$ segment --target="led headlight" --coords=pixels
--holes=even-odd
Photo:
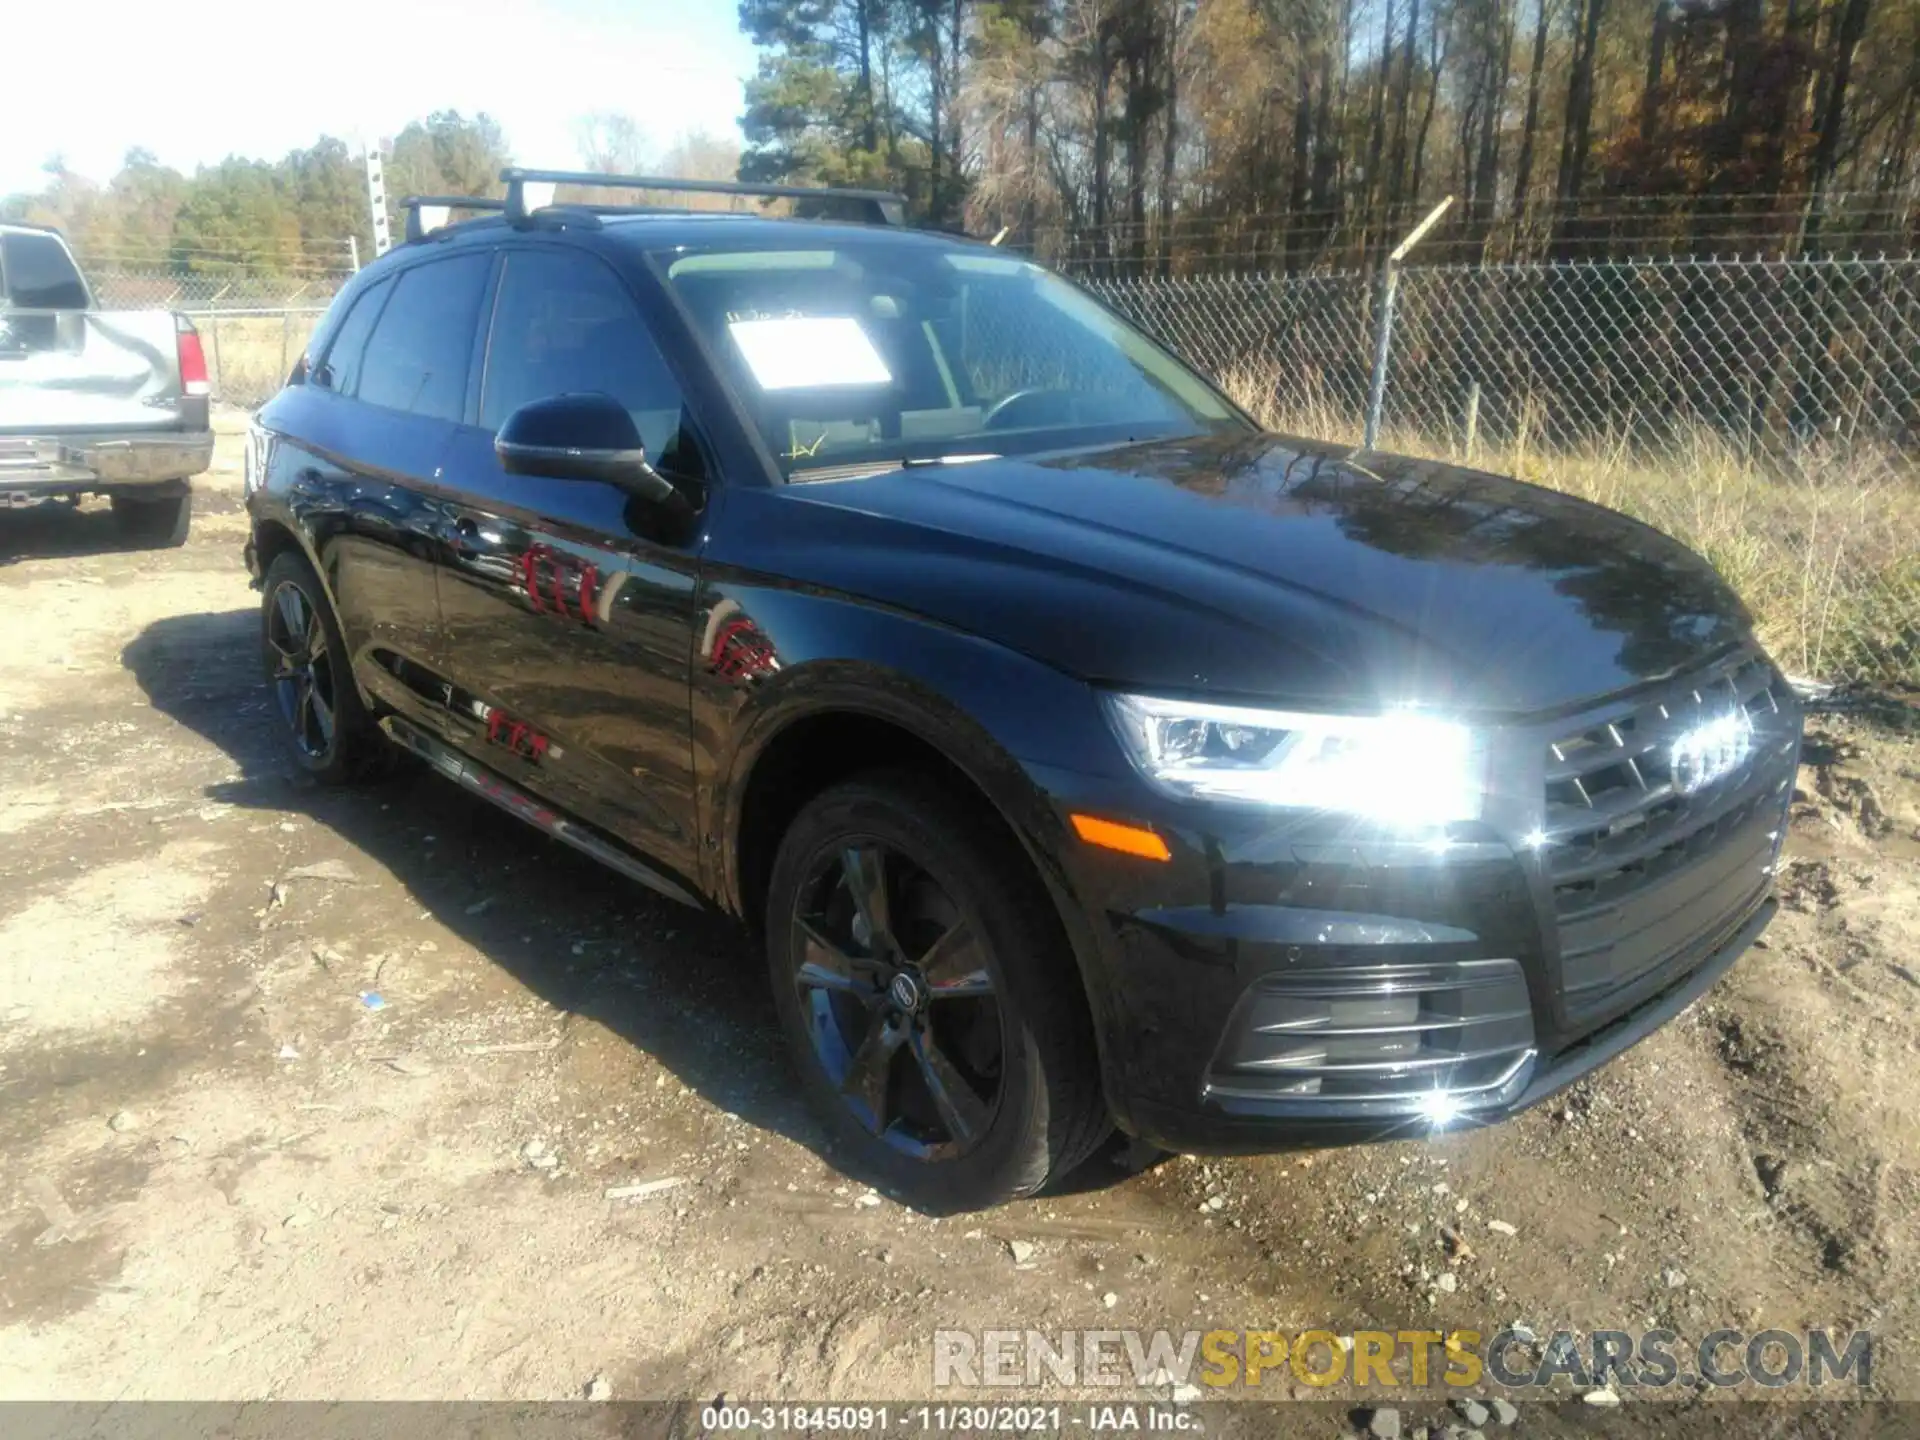
[[[1354,815],[1397,828],[1419,829],[1474,819],[1481,814],[1483,757],[1466,726],[1410,711],[1364,716],[1334,716],[1226,706],[1122,694],[1105,696],[1109,716],[1133,763],[1159,790],[1180,797],[1241,801]]]

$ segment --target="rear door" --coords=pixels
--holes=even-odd
[[[382,279],[360,294],[297,397],[290,391],[273,409],[280,431],[276,463],[294,467],[285,487],[289,505],[314,541],[333,595],[345,640],[363,684],[396,708],[432,719],[444,687],[435,566],[446,510],[438,488],[449,444],[467,405],[469,374],[493,258],[483,251],[429,259]]]
[[[474,757],[686,877],[697,873],[689,711],[693,610],[700,525],[671,525],[664,514],[608,483],[509,475],[498,464],[492,441],[501,422],[522,404],[564,393],[604,392],[633,414],[651,461],[697,499],[705,490],[706,462],[677,383],[624,282],[603,259],[579,249],[533,243],[509,249],[503,256],[474,421],[455,435],[445,469],[452,493],[439,594],[455,691],[453,711]]]

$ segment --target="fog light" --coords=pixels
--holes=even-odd
[[[1504,1104],[1524,1087],[1535,1051],[1531,1007],[1522,967],[1510,957],[1466,960],[1336,964],[1270,971],[1248,988],[1228,1020],[1206,1076],[1207,1095],[1267,1103],[1308,1113],[1392,1114],[1438,1127],[1465,1120],[1482,1108]]]

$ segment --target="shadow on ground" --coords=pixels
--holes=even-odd
[[[22,507],[0,509],[0,567],[28,559],[77,558],[138,552],[155,548],[148,544],[127,539],[104,499],[79,505],[63,499],[51,499]],[[236,513],[241,507],[233,497],[212,490],[194,491],[194,514],[198,517]]]
[[[807,1147],[844,1169],[803,1104],[786,1056],[762,963],[737,925],[716,914],[688,909],[638,887],[411,762],[383,781],[346,789],[321,788],[284,758],[268,693],[257,676],[258,620],[252,609],[168,617],[149,625],[121,654],[155,709],[214,743],[230,757],[241,778],[207,788],[208,799],[272,813],[300,812],[323,824],[392,875],[436,921],[568,1016],[590,1017],[650,1055],[712,1104]],[[1153,1163],[1156,1157],[1117,1138],[1060,1187],[1067,1193],[1105,1187]],[[588,955],[619,958],[584,958],[571,953],[574,940],[588,940]]]

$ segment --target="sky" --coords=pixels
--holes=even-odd
[[[5,49],[40,60],[8,66],[0,92],[0,193],[42,188],[42,164],[57,152],[74,172],[103,181],[115,172],[126,149],[138,144],[183,173],[230,155],[274,159],[327,133],[366,144],[434,110],[487,111],[501,123],[517,163],[564,168],[580,164],[576,123],[588,111],[624,111],[642,124],[656,153],[692,130],[734,136],[755,51],[738,29],[735,0],[352,0],[300,5],[286,0],[197,0],[187,7],[156,5],[150,0],[14,0],[5,27]],[[88,40],[76,47],[76,25]]]

